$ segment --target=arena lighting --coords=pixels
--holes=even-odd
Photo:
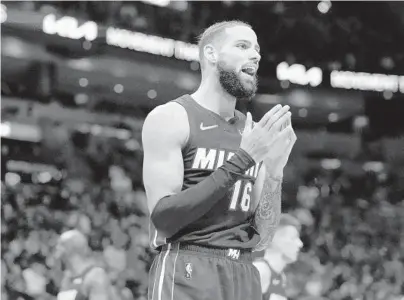
[[[317,8],[321,13],[326,14],[329,10],[331,7],[331,1],[322,1],[318,3]]]
[[[153,89],[152,89],[148,91],[147,94],[148,98],[153,99],[155,99],[157,96],[157,92]]]
[[[26,161],[8,160],[6,163],[6,168],[8,171],[15,172],[33,173],[36,172],[48,172],[52,177],[55,176],[60,176],[60,172],[55,166],[46,164],[38,163],[34,163]]]
[[[368,171],[366,172],[372,171],[376,173],[379,173],[383,171],[385,167],[383,163],[384,162],[376,161],[367,161],[369,162],[365,162],[362,167],[364,169],[362,170]]]
[[[308,112],[307,110],[308,109],[303,108],[299,109],[298,114],[298,115],[303,118],[306,117]]]
[[[174,40],[169,38],[165,38],[127,30],[111,27],[109,27],[106,32],[106,42],[108,45],[157,55],[168,57],[174,57],[181,60],[194,61],[199,61],[199,51],[197,45]]]
[[[321,163],[322,168],[329,170],[333,170],[338,169],[341,167],[341,161],[338,159],[323,159],[322,158]]]
[[[334,113],[330,113],[328,116],[329,123],[330,122],[337,122],[339,118],[338,115],[339,114]]]
[[[38,181],[41,183],[46,183],[52,180],[52,175],[48,172],[42,172],[40,173],[36,176]]]
[[[302,85],[309,85],[313,87],[316,87],[322,83],[323,78],[323,74],[321,69],[317,67],[314,67],[307,70],[306,67],[300,64],[293,64],[289,66],[287,62],[281,62],[276,69],[276,73],[278,80],[283,81],[288,81],[295,84]]]
[[[114,91],[119,94],[123,92],[124,90],[124,88],[122,84],[116,84],[114,87]]]
[[[387,74],[344,71],[335,70],[330,73],[330,84],[332,88],[352,89],[357,90],[368,91],[387,92],[384,97],[389,100],[391,95],[389,92],[393,93],[396,92],[404,93],[404,76]],[[286,83],[288,82],[300,85],[309,85],[315,87],[321,84],[323,79],[323,71],[317,67],[314,67],[307,70],[306,67],[300,64],[295,64],[289,65],[285,62],[281,62],[276,69],[276,76],[283,88],[287,88]]]
[[[81,124],[76,128],[78,132],[85,133],[90,133],[93,135],[102,136],[110,138],[117,138],[123,140],[127,140],[131,138],[131,133],[129,130],[116,128],[107,126],[104,126],[96,124]]]
[[[79,84],[81,87],[85,87],[88,86],[88,82],[89,83],[87,78],[80,78],[79,80]]]
[[[330,83],[332,87],[336,88],[353,89],[358,90],[375,91],[382,92],[386,91],[395,92],[399,92],[404,93],[404,76],[368,73],[362,72],[338,71],[332,71],[330,77]]]
[[[14,122],[3,122],[0,126],[0,136],[3,137],[16,140],[35,142],[39,142],[42,138],[42,134],[40,128],[36,125],[31,125]]]
[[[162,56],[173,57],[180,60],[193,61],[199,61],[199,50],[197,45],[176,40],[146,34],[112,27],[106,28],[106,42],[108,45]],[[98,32],[100,28],[94,21],[87,21],[80,25],[78,19],[69,16],[57,17],[53,14],[47,14],[42,21],[42,29],[44,33],[51,35],[57,35],[66,38],[78,40],[84,38],[83,47],[88,51],[91,47],[91,41],[94,41],[98,36]]]
[[[0,4],[0,23],[4,23],[7,19],[7,8],[4,4]]]
[[[156,5],[156,6],[165,7],[169,5],[170,4],[170,0],[143,0],[140,2],[143,2],[147,4]]]
[[[0,124],[0,136],[3,137],[9,137],[11,133],[11,127],[9,123],[7,122],[5,122]]]
[[[49,14],[44,17],[42,24],[42,29],[44,33],[51,35],[55,34],[63,37],[77,40],[83,38],[88,41],[93,41],[97,38],[98,34],[98,27],[96,23],[92,21],[87,21],[79,26],[79,22],[75,17],[65,16],[58,19],[54,14]]]
[[[11,172],[7,172],[5,175],[5,183],[10,186],[14,186],[21,182],[21,178],[18,174]]]

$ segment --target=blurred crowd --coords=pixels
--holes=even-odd
[[[116,299],[145,299],[147,280],[147,273],[151,259],[151,253],[148,247],[148,221],[145,210],[145,194],[141,191],[117,191],[108,187],[98,186],[90,188],[83,186],[81,181],[71,181],[60,188],[42,187],[27,184],[14,187],[2,185],[2,269],[3,299],[18,299],[17,296],[29,299],[51,299],[57,294],[62,275],[62,268],[52,260],[52,255],[58,235],[64,231],[73,228],[77,228],[87,234],[97,262],[108,270],[115,288]]]
[[[364,173],[362,178],[351,178],[342,173],[335,176],[332,172],[323,170],[310,176],[312,180],[309,184],[299,187],[296,199],[297,203],[296,207],[292,209],[305,226],[303,226],[302,239],[304,243],[304,250],[298,262],[289,269],[289,278],[291,282],[289,293],[295,299],[300,299],[298,295],[322,296],[326,299],[396,300],[404,298],[404,198],[400,201],[388,201],[393,185],[385,178],[379,178],[375,173],[369,172]]]
[[[146,197],[140,186],[132,185],[119,166],[109,166],[108,176],[96,182],[65,176],[65,180],[54,186],[27,184],[11,185],[6,182],[2,183],[2,208],[1,212],[2,254],[1,260],[2,274],[2,296],[6,299],[53,299],[57,293],[63,271],[52,259],[52,253],[58,234],[70,228],[78,228],[88,235],[90,244],[99,263],[105,266],[114,284],[116,299],[145,299],[147,288],[147,274],[154,254],[148,247],[148,223]],[[299,261],[288,269],[290,299],[325,299],[402,300],[404,293],[404,200],[389,201],[393,186],[385,174],[366,172],[359,178],[353,178],[343,173],[318,168],[307,172],[299,184],[297,192],[284,196],[284,210],[292,213],[298,217],[303,225],[302,237],[304,248]]]

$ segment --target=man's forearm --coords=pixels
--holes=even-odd
[[[260,200],[256,210],[254,218],[255,226],[261,237],[260,242],[253,251],[260,251],[265,249],[269,244],[271,242],[279,222],[280,217],[281,213],[281,201],[282,181],[281,177],[272,178],[271,172],[267,169],[263,187]]]

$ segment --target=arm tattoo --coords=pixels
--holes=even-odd
[[[260,201],[255,212],[254,220],[255,226],[261,237],[260,241],[254,250],[259,251],[264,250],[269,244],[271,242],[279,222],[281,211],[281,201],[282,179],[276,179],[271,177],[267,172],[262,192]]]

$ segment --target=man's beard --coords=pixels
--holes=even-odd
[[[257,90],[257,77],[254,75],[255,79],[251,87],[246,87],[241,81],[240,76],[235,70],[231,70],[225,69],[224,64],[219,62],[217,67],[219,72],[219,81],[224,90],[237,99],[245,99],[250,100],[255,94]]]

